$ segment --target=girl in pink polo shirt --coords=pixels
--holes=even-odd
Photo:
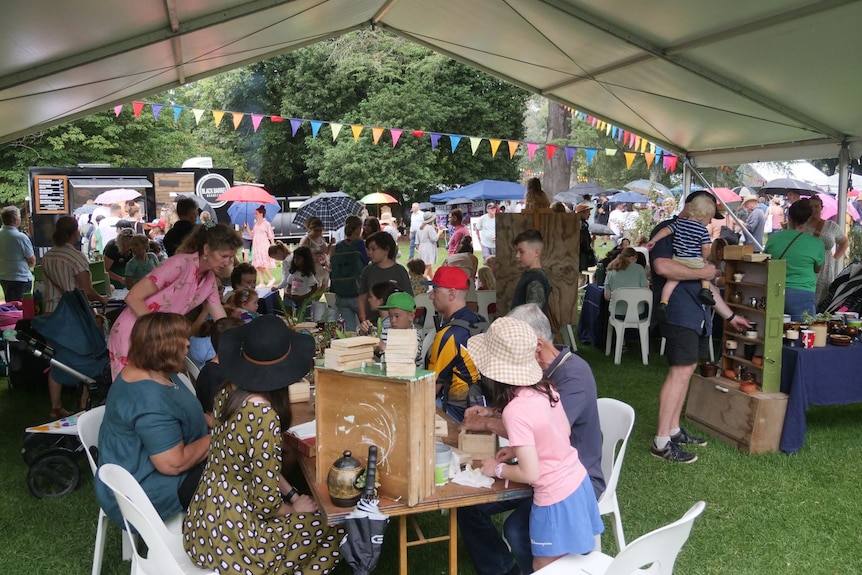
[[[530,484],[533,488],[533,503],[530,516],[530,536],[533,559],[533,570],[537,570],[566,554],[586,554],[595,547],[595,536],[603,531],[593,488],[569,438],[571,428],[552,382],[546,380],[536,358],[538,339],[533,329],[523,322],[512,318],[504,317],[493,322],[486,333],[471,337],[467,345],[470,356],[484,378],[493,381],[497,407],[502,408],[502,418],[507,432],[510,445],[499,450],[495,457],[483,460],[482,472],[488,476]],[[517,464],[507,463],[516,457]]]

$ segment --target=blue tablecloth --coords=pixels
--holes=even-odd
[[[578,338],[582,343],[604,348],[607,324],[608,304],[603,298],[604,288],[592,282],[585,287],[585,293],[577,327]]]
[[[788,404],[779,449],[790,454],[800,450],[804,443],[807,427],[805,413],[810,405],[838,405],[862,402],[862,344],[854,343],[847,347],[828,346],[821,348],[808,349],[783,347],[782,359],[781,391],[789,395]]]

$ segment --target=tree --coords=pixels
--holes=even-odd
[[[552,198],[554,194],[567,190],[570,186],[570,180],[572,171],[563,148],[568,144],[572,129],[571,123],[572,115],[569,108],[555,102],[548,102],[547,137],[548,142],[561,146],[550,159],[545,154],[543,188]]]

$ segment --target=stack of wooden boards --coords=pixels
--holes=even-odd
[[[360,336],[342,339],[332,339],[330,347],[324,350],[324,368],[341,371],[362,367],[363,362],[372,362],[375,348],[378,344],[378,338],[366,336]]]
[[[416,356],[418,352],[418,346],[417,331],[413,329],[390,329],[387,333],[386,350],[385,348],[386,376],[414,376],[416,371]]]

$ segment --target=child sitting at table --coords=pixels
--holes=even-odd
[[[425,262],[419,258],[408,261],[406,266],[408,271],[408,275],[410,279],[412,289],[412,293],[414,296],[428,293],[428,287],[422,284],[422,281],[431,279],[425,276]]]
[[[257,293],[254,289],[244,288],[240,288],[230,293],[229,304],[237,310],[239,317],[244,323],[248,323],[259,316],[258,311],[257,313],[259,297]]]
[[[303,304],[313,293],[318,281],[315,275],[315,261],[312,255],[310,248],[302,246],[295,249],[289,268],[289,273],[286,279],[281,283],[286,285],[284,297],[286,305],[300,308]]]
[[[379,314],[376,326],[371,324],[367,320],[358,326],[360,335],[376,335],[380,338],[381,343],[385,344],[386,334],[391,325],[388,315],[388,311],[380,309],[386,302],[391,294],[399,290],[394,282],[381,282],[371,286],[368,295],[368,302],[369,308]],[[375,350],[379,355],[379,350]]]
[[[219,361],[217,352],[203,366],[197,378],[196,387],[197,397],[202,407],[209,427],[213,428],[213,401],[218,390],[225,381]],[[234,317],[224,317],[213,323],[210,328],[210,341],[213,348],[218,349],[220,334],[227,330],[245,325],[241,319]]]
[[[268,253],[269,257],[282,263],[282,279],[280,283],[271,288],[272,291],[278,291],[289,286],[288,279],[290,272],[289,270],[292,262],[291,252],[289,246],[280,241],[275,241],[277,242],[268,248]]]
[[[417,354],[415,358],[416,367],[423,367],[424,361],[422,350],[423,339],[421,330],[415,330],[413,324],[415,317],[416,306],[414,298],[409,294],[402,292],[394,292],[387,299],[386,303],[378,308],[381,313],[386,313],[390,324],[389,329],[414,329],[417,335]],[[385,353],[386,347],[386,341],[382,340],[379,345],[380,353]]]
[[[125,269],[125,284],[127,289],[131,289],[133,285],[145,277],[159,264],[159,260],[153,253],[149,252],[149,242],[146,236],[142,235],[133,235],[130,240],[131,251],[133,256],[127,261]]]
[[[231,273],[230,278],[231,290],[226,293],[222,299],[223,303],[228,304],[232,291],[242,288],[255,289],[257,282],[257,271],[250,263],[244,262],[235,266]]]
[[[153,240],[149,240],[148,243],[149,247],[149,251],[155,255],[159,262],[164,261],[167,257],[163,249],[162,244],[157,241]]]

